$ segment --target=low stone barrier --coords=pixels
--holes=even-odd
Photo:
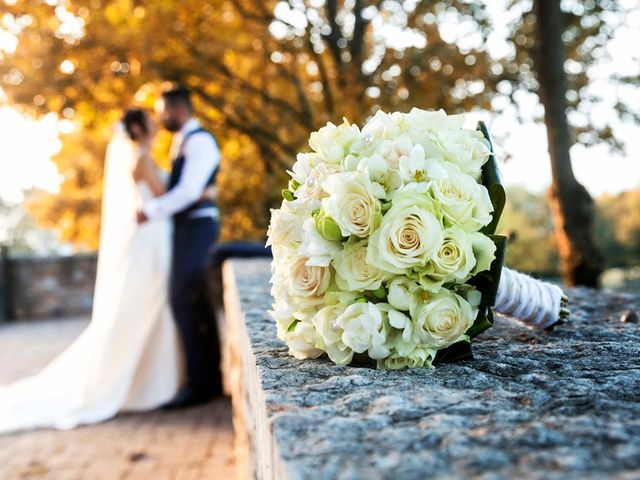
[[[630,310],[640,309],[640,297],[575,289],[569,291],[572,303],[572,322],[549,333],[530,331],[499,317],[495,326],[478,338],[475,348],[476,359],[429,370],[379,371],[367,368],[337,367],[324,358],[302,362],[288,356],[286,346],[276,338],[275,326],[266,313],[270,305],[268,260],[229,260],[224,265],[227,352],[229,360],[226,377],[232,392],[239,464],[249,459],[242,477],[269,480],[340,480],[470,478],[503,479],[519,478],[550,479],[640,478],[640,327]]]
[[[88,253],[69,256],[49,256],[43,257],[33,256],[10,256],[5,263],[6,302],[10,317],[17,319],[48,318],[85,315],[91,312],[97,263],[97,253]]]

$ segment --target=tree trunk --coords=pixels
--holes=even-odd
[[[562,264],[562,272],[565,283],[570,286],[579,285],[597,287],[599,275],[602,271],[603,260],[594,239],[594,203],[588,192],[574,177],[570,160],[570,136],[566,116],[566,75],[564,71],[565,54],[561,35],[564,30],[563,17],[560,7],[560,0],[536,0],[534,5],[537,17],[538,56],[537,61],[537,76],[540,86],[539,95],[545,110],[545,120],[552,171],[552,183],[549,193],[552,210],[557,245]]]

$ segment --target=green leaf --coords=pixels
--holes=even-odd
[[[339,227],[333,218],[325,215],[324,211],[322,210],[313,216],[314,221],[316,229],[321,236],[325,239],[331,241],[341,241],[343,238]]]
[[[438,351],[434,360],[433,364],[446,363],[452,363],[464,360],[473,359],[473,352],[471,343],[467,341],[460,341],[444,349]]]
[[[385,299],[387,296],[387,292],[384,286],[381,286],[377,289],[372,291],[373,296],[378,299],[381,300]]]
[[[294,196],[292,192],[291,191],[287,189],[283,189],[281,193],[283,198],[288,201],[292,201],[294,200]]]
[[[296,180],[295,179],[291,179],[289,182],[288,187],[290,191],[294,192],[299,188],[301,184]]]
[[[300,323],[300,320],[295,319],[288,328],[287,331],[289,332],[293,332],[298,324]]]
[[[482,168],[482,183],[487,189],[494,209],[491,223],[482,229],[482,233],[489,234],[495,233],[498,224],[506,202],[506,193],[502,181],[497,162],[493,153],[493,146],[491,138],[487,128],[483,121],[479,121],[477,129],[481,131],[483,135],[489,143],[491,154],[489,158]]]
[[[505,256],[507,241],[507,237],[500,235],[488,235],[496,246],[495,258],[492,263],[488,271],[484,271],[479,273],[469,280],[469,283],[478,289],[482,295],[480,306],[494,306],[495,300],[499,284]]]
[[[467,331],[466,333],[471,339],[493,326],[494,322],[493,311],[491,307],[486,306],[482,306],[479,310],[478,314],[474,323]]]

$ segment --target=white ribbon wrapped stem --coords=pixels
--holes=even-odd
[[[542,329],[550,327],[569,314],[566,308],[567,298],[561,288],[553,284],[537,280],[529,276],[507,268],[503,268],[495,302],[495,311],[502,314],[518,319],[533,328]]]

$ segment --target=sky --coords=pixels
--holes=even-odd
[[[604,96],[604,103],[592,113],[614,121],[616,135],[627,146],[624,153],[612,153],[605,144],[587,148],[580,145],[573,146],[571,150],[572,163],[576,177],[592,195],[613,194],[626,190],[640,187],[640,128],[618,122],[610,106],[615,100],[611,84],[606,80],[615,73],[636,74],[640,72],[640,63],[629,46],[637,44],[637,33],[640,29],[640,8],[626,19],[626,25],[616,29],[616,36],[609,46],[612,61],[595,69],[591,87]],[[69,120],[59,120],[52,113],[38,120],[29,119],[7,106],[3,106],[3,93],[0,88],[0,200],[17,203],[22,200],[24,190],[34,187],[56,192],[62,179],[50,157],[62,147],[58,133],[73,128]],[[539,123],[519,123],[514,110],[498,117],[488,112],[475,112],[469,116],[469,127],[481,119],[487,123],[494,138],[505,184],[522,186],[534,192],[543,192],[551,182],[545,127]],[[506,0],[485,3],[496,26],[487,43],[488,52],[497,57],[507,54],[504,39],[509,18],[505,8]],[[439,26],[444,40],[473,42],[473,33],[464,38],[465,27],[454,21]],[[522,113],[532,113],[540,107],[534,94],[522,95],[520,106]],[[625,91],[627,103],[640,105],[640,89]],[[0,37],[0,47],[10,51],[16,47],[10,36]]]
[[[38,120],[29,119],[17,111],[10,108],[0,106],[0,200],[10,203],[20,203],[23,199],[23,192],[31,188],[39,188],[53,193],[57,192],[61,179],[56,166],[50,158],[61,149],[61,142],[58,136],[58,121],[56,116],[52,114],[45,116]]]

